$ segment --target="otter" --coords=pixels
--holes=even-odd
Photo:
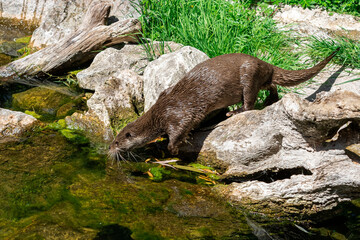
[[[157,102],[145,113],[135,121],[130,123],[119,132],[110,146],[109,154],[114,155],[140,147],[160,136],[167,134],[169,139],[168,149],[172,155],[177,155],[180,145],[186,138],[191,130],[198,125],[210,113],[216,110],[224,108],[242,101],[243,105],[240,109],[228,113],[227,117],[239,112],[251,110],[253,109],[259,90],[264,89],[270,90],[270,94],[266,101],[267,106],[279,100],[276,85],[285,86],[294,86],[310,79],[320,72],[339,50],[339,48],[312,68],[300,70],[285,70],[270,64],[250,55],[239,53],[221,55],[207,60],[197,65],[189,72],[175,85],[163,91],[158,98]]]

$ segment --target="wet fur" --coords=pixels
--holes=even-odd
[[[168,150],[176,156],[180,144],[185,140],[191,130],[195,127],[210,113],[215,110],[223,108],[236,103],[243,102],[243,107],[239,110],[233,111],[227,115],[231,115],[239,112],[253,109],[258,93],[260,89],[266,89],[270,90],[270,95],[266,101],[267,105],[274,103],[278,100],[276,85],[287,86],[293,86],[308,80],[320,72],[336,53],[338,49],[324,60],[315,66],[309,69],[291,71],[282,69],[251,56],[240,53],[228,54],[215,57],[201,63],[196,66],[188,73],[174,86],[162,92],[157,101],[146,113],[135,121],[129,124],[118,134],[113,142],[110,146],[110,152],[120,152],[127,151],[141,146],[161,135],[167,134],[169,138]]]

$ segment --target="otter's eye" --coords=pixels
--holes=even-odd
[[[115,145],[118,146],[119,144],[119,142],[117,141],[115,141]]]
[[[126,138],[130,138],[132,136],[131,133],[127,132],[125,135]]]

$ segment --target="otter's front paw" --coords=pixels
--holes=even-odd
[[[174,146],[169,144],[168,147],[169,152],[170,150],[171,155],[178,155],[179,150],[178,147]]]

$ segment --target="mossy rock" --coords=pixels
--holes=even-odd
[[[18,57],[19,55],[18,50],[26,46],[28,44],[21,42],[5,42],[1,44],[0,45],[0,53],[6,54],[6,55],[14,57]]]
[[[111,119],[111,126],[115,132],[118,132],[123,128],[129,123],[136,120],[139,116],[136,113],[132,108],[121,108]]]
[[[13,99],[12,104],[14,109],[21,110],[27,110],[34,111],[38,114],[43,115],[47,115],[56,116],[58,111],[64,104],[68,103],[72,100],[71,97],[54,90],[41,87],[36,87],[23,92],[17,93],[12,95]]]
[[[58,110],[56,114],[56,117],[59,119],[63,118],[72,114],[76,111],[77,107],[76,109],[76,103],[72,102],[69,102],[61,106]]]
[[[6,55],[7,54],[0,53],[0,66],[4,65],[10,62],[12,61],[10,60],[12,60],[10,56]]]
[[[70,116],[66,116],[65,120],[68,128],[74,130],[78,130],[83,131],[85,135],[92,143],[101,144],[105,143],[107,144],[111,142],[113,138],[113,135],[110,127],[105,126],[103,122],[94,114],[83,114],[76,112]]]

